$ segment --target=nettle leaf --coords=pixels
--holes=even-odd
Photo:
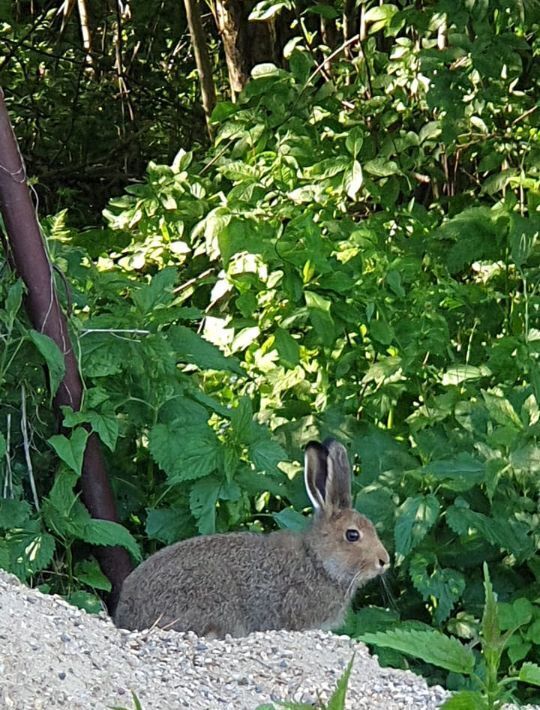
[[[439,479],[449,479],[444,485],[453,490],[460,491],[469,489],[485,480],[486,476],[486,464],[466,452],[461,452],[454,457],[433,461],[426,465],[423,469],[424,474],[433,476]]]
[[[8,554],[8,569],[20,578],[25,580],[44,569],[51,563],[56,545],[54,537],[41,529],[40,520],[31,520],[26,523],[24,528],[10,534],[6,549]]]
[[[219,468],[222,459],[220,442],[212,429],[207,425],[187,425],[176,422],[169,424],[156,424],[149,433],[149,449],[154,460],[167,475],[169,483],[176,484],[185,481],[198,479],[209,475]]]
[[[493,545],[512,553],[519,559],[525,559],[534,554],[534,543],[530,536],[530,530],[528,524],[522,521],[504,518],[491,518],[481,513],[471,510],[456,499],[457,503],[446,509],[446,521],[450,528],[459,535],[471,537],[479,535]]]
[[[51,397],[54,397],[63,378],[65,373],[65,365],[64,356],[58,346],[51,338],[46,335],[31,329],[28,333],[30,338],[46,362],[49,373]]]
[[[92,545],[105,546],[120,546],[126,548],[137,562],[141,561],[142,557],[140,550],[135,540],[129,531],[121,525],[115,522],[101,519],[92,519],[90,518],[80,533],[78,537],[82,540]]]
[[[473,671],[475,663],[473,652],[453,637],[447,636],[436,630],[428,631],[406,630],[400,628],[382,632],[362,634],[358,637],[364,642],[386,648],[390,648],[412,656],[452,672],[468,675]]]
[[[501,646],[501,636],[498,615],[498,606],[489,574],[488,564],[484,562],[483,567],[485,600],[481,624],[483,644],[485,648],[495,649]]]
[[[146,533],[150,539],[158,540],[168,545],[172,544],[182,539],[189,537],[195,533],[195,529],[189,516],[183,510],[175,508],[160,508],[156,509],[147,509],[147,515],[145,529]]]
[[[254,422],[253,415],[253,411],[249,397],[242,397],[237,407],[232,412],[230,419],[235,438],[238,442],[246,444],[250,443],[255,437],[257,433],[258,427]]]
[[[3,499],[0,499],[0,530],[6,530],[23,527],[30,517],[31,513],[31,506],[27,501],[23,500]]]
[[[74,570],[75,577],[81,582],[94,589],[109,592],[111,591],[111,584],[107,577],[103,573],[98,563],[95,559],[88,559],[77,563]]]
[[[408,498],[400,507],[397,514],[394,532],[396,555],[402,559],[419,544],[437,520],[441,508],[437,499],[433,494]]]
[[[81,473],[86,445],[89,433],[86,429],[80,427],[73,430],[69,439],[63,435],[55,435],[49,438],[48,442],[53,448],[57,454],[67,465],[71,469],[79,476]]]
[[[236,358],[225,356],[218,347],[207,341],[196,333],[185,326],[178,325],[171,328],[168,332],[168,338],[178,357],[181,362],[193,364],[203,369],[222,370],[233,372],[237,374],[244,374],[242,367]]]
[[[198,529],[201,534],[213,534],[215,531],[216,515],[216,505],[220,491],[221,483],[216,477],[208,477],[195,482],[192,487],[189,498],[191,512],[196,519]]]
[[[418,463],[409,453],[406,447],[401,443],[393,438],[387,431],[371,426],[362,426],[358,434],[351,442],[351,452],[359,456],[361,465],[360,483],[365,486],[374,482],[384,473],[396,469],[408,470]]]
[[[288,460],[287,452],[275,441],[270,439],[268,435],[263,436],[249,444],[249,451],[251,459],[257,470],[269,473],[276,471],[278,463]]]
[[[81,424],[87,423],[91,425],[93,431],[98,434],[103,443],[112,451],[115,449],[119,431],[119,426],[118,421],[114,413],[104,414],[94,411],[74,411],[69,407],[65,406],[61,408],[64,416],[63,423],[65,427],[75,427]]]
[[[414,586],[420,593],[425,601],[432,600],[435,605],[434,619],[436,623],[440,624],[447,619],[455,604],[461,597],[465,589],[466,584],[464,576],[461,572],[448,568],[441,569],[438,565],[435,555],[427,555],[415,554],[409,563],[409,574]]]
[[[298,532],[305,530],[309,524],[309,519],[304,516],[293,508],[289,507],[277,513],[273,513],[272,516],[280,528],[292,530]]]
[[[169,303],[174,299],[173,289],[177,278],[177,269],[170,267],[161,270],[151,278],[150,283],[141,285],[138,290],[134,290],[132,294],[132,300],[142,313],[149,313],[157,306]]]

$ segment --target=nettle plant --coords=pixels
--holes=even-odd
[[[65,413],[71,460],[57,448],[46,414],[47,396],[38,364],[54,360],[17,319],[17,332],[34,365],[23,366],[16,338],[7,357],[10,382],[28,381],[32,438],[41,495],[61,476],[72,485],[82,423],[90,424],[110,450],[110,468],[123,519],[145,552],[197,533],[302,525],[305,506],[299,463],[301,448],[310,439],[332,434],[347,443],[357,460],[356,506],[375,521],[396,562],[388,584],[395,610],[386,610],[378,588],[367,589],[346,630],[354,636],[381,629],[434,627],[467,641],[477,633],[484,597],[481,561],[488,560],[500,604],[501,624],[519,628],[501,651],[500,669],[538,660],[540,567],[538,563],[539,375],[539,149],[531,102],[537,77],[526,73],[537,40],[529,38],[522,20],[506,12],[466,5],[453,12],[442,2],[421,13],[386,5],[369,19],[362,63],[334,59],[331,81],[320,81],[311,53],[296,39],[287,49],[290,71],[260,66],[237,104],[219,103],[214,114],[216,143],[204,161],[181,151],[171,166],[150,164],[146,181],[130,187],[105,210],[108,229],[72,232],[61,214],[46,224],[52,258],[70,282],[71,327],[87,389],[82,414]],[[28,575],[64,588],[66,568],[85,560],[87,539],[78,530],[60,546],[52,575],[49,554]],[[24,444],[12,435],[6,450],[20,476],[11,498],[23,498]],[[376,648],[384,662],[405,665],[407,656],[398,649]],[[70,473],[50,474],[53,448]],[[46,529],[45,510],[28,516],[39,531]],[[453,674],[441,679],[460,688],[465,680]],[[6,529],[6,546],[19,522]],[[422,670],[440,680],[431,664]],[[442,32],[446,45],[436,50]]]

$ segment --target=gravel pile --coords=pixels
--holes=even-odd
[[[132,709],[131,690],[136,693],[144,710],[160,710],[188,708],[195,710],[254,710],[258,705],[288,699],[313,704],[327,699],[354,652],[355,660],[348,693],[348,707],[352,709],[389,710],[409,708],[425,709],[438,707],[447,695],[441,687],[428,688],[424,681],[411,673],[381,668],[363,645],[325,632],[292,633],[288,632],[257,633],[246,638],[208,641],[194,635],[159,631],[133,633],[116,629],[108,618],[89,615],[76,609],[57,597],[45,596],[20,584],[15,578],[0,571],[0,708],[22,710],[61,708],[72,710],[102,710],[117,705]]]

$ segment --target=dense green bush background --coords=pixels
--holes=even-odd
[[[86,388],[83,414],[64,413],[72,438],[55,436],[45,361],[53,384],[62,371],[54,348],[29,330],[21,311],[22,287],[2,271],[1,437],[0,565],[90,608],[106,581],[89,555],[87,544],[120,542],[137,554],[135,539],[144,554],[192,534],[248,528],[301,527],[308,503],[299,473],[302,447],[311,439],[332,435],[347,443],[355,464],[355,505],[374,520],[395,561],[385,589],[374,583],[363,592],[346,628],[352,635],[398,626],[423,629],[427,624],[467,640],[476,638],[483,600],[482,561],[488,561],[504,628],[519,627],[503,656],[507,669],[524,659],[540,662],[539,474],[540,470],[540,248],[540,146],[536,103],[539,83],[537,3],[438,1],[416,7],[403,4],[375,6],[367,14],[369,34],[358,55],[334,59],[330,78],[323,79],[304,37],[287,45],[288,70],[262,65],[236,105],[223,100],[214,111],[215,141],[208,150],[179,151],[171,165],[150,162],[146,176],[107,204],[104,227],[78,228],[70,210],[43,220],[51,257],[65,277],[56,283],[68,309]],[[92,524],[74,493],[85,438],[84,421],[101,435],[126,531]],[[30,492],[21,431],[21,396],[26,401],[26,424],[40,505],[37,512]],[[456,688],[466,681],[453,673],[442,677],[425,665],[423,672]],[[379,648],[382,661],[403,665],[410,662],[395,652]],[[68,98],[54,95],[54,76],[40,88],[57,105]],[[20,104],[12,100],[16,127],[24,119]],[[441,50],[436,41],[446,24],[447,45]]]

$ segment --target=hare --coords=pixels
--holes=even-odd
[[[386,571],[389,566],[389,556],[370,521],[351,507],[351,474],[345,447],[332,438],[321,444],[312,441],[305,449],[305,485],[314,509],[313,524],[304,532],[280,531],[264,534],[246,532],[210,535],[181,541],[152,555],[129,575],[124,582],[115,615],[115,624],[134,631],[156,626],[179,631],[193,631],[200,636],[223,637],[227,634],[238,637],[252,632],[276,629],[299,630],[320,628],[330,629],[340,625],[350,600],[358,587]]]

